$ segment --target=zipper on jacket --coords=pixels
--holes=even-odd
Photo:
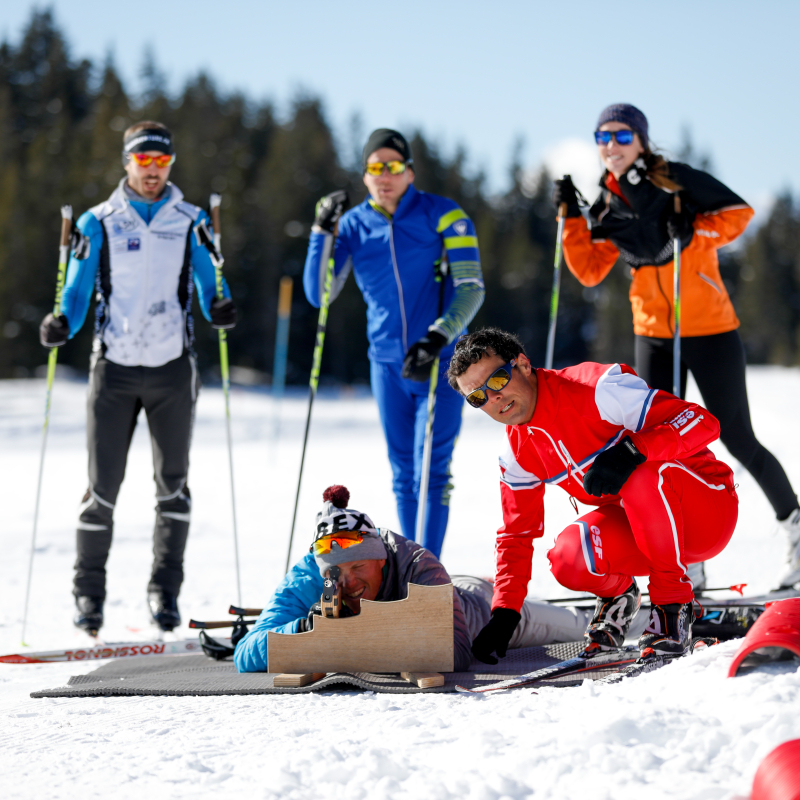
[[[575,461],[561,439],[558,443],[564,455],[567,459],[570,465],[568,468],[568,478],[571,477],[572,467],[574,467],[574,472],[580,476],[582,481],[584,476],[584,472]]]
[[[392,259],[392,263],[398,291],[400,308],[402,325],[402,335],[404,355],[408,351],[407,332],[407,326],[402,285],[400,280],[393,238],[393,219],[388,221],[390,237],[390,250]]]
[[[703,280],[713,287],[717,292],[721,294],[721,290],[717,284],[713,280],[702,273],[698,271],[698,276]]]

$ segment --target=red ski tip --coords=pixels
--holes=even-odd
[[[0,663],[19,664],[46,663],[38,659],[29,657],[19,654],[10,654],[12,655],[0,656]]]

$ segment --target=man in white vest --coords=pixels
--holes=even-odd
[[[105,594],[105,567],[112,539],[114,507],[125,470],[127,454],[139,411],[144,408],[152,441],[157,504],[154,537],[154,561],[148,588],[148,604],[154,622],[166,632],[181,624],[177,600],[183,578],[183,556],[189,529],[191,502],[187,481],[190,443],[199,384],[193,347],[192,299],[196,287],[199,308],[215,328],[233,328],[237,313],[226,285],[222,297],[216,296],[214,266],[200,229],[210,230],[210,220],[203,210],[184,201],[181,191],[167,180],[176,157],[172,135],[163,124],[146,120],[131,126],[123,135],[123,162],[127,175],[107,200],[84,213],[77,222],[78,233],[68,267],[60,316],[47,315],[40,326],[40,340],[45,347],[61,346],[78,331],[84,323],[93,293],[97,297],[94,344],[90,364],[87,428],[90,482],[79,509],[74,587],[77,610],[74,623],[94,636],[102,625]]]

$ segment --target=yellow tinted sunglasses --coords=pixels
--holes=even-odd
[[[390,175],[398,175],[404,173],[409,165],[407,162],[396,160],[385,162],[378,162],[368,163],[365,169],[366,173],[372,176],[379,176],[383,174],[384,168],[388,169]]]

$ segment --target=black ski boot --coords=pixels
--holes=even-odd
[[[152,620],[163,632],[170,632],[180,625],[181,619],[177,603],[177,596],[160,590],[150,590],[148,593],[148,604]]]
[[[634,579],[629,588],[621,595],[609,598],[597,597],[595,612],[584,636],[587,646],[584,653],[588,656],[600,651],[615,649],[623,646],[628,630],[641,605],[641,594]]]
[[[683,654],[690,648],[692,639],[693,605],[691,602],[683,604],[677,603],[661,605],[653,605],[649,622],[638,644],[643,656],[648,649],[657,655],[678,656]]]
[[[96,636],[103,624],[104,620],[103,614],[104,598],[82,595],[75,597],[77,611],[73,621],[75,626],[85,631],[92,636]]]

